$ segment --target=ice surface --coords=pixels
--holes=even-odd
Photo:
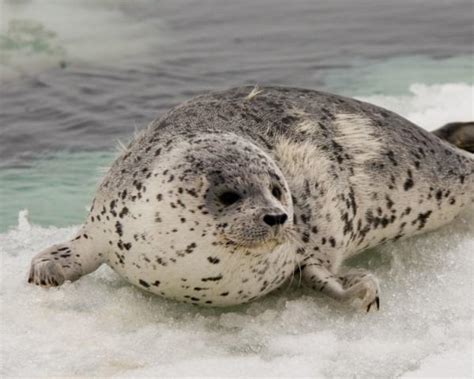
[[[333,376],[388,377],[402,375],[423,377],[436,375],[467,377],[472,374],[472,302],[474,231],[474,211],[470,210],[449,226],[427,235],[389,245],[364,255],[350,264],[369,268],[380,278],[382,287],[382,304],[379,313],[364,314],[353,311],[306,289],[285,288],[257,302],[227,310],[202,309],[161,299],[129,285],[106,266],[88,276],[59,288],[45,289],[27,285],[26,278],[29,262],[35,252],[71,236],[77,227],[59,229],[31,226],[23,219],[18,228],[0,236],[1,256],[1,300],[2,312],[1,333],[2,375],[42,376],[63,375],[118,375],[122,376],[181,375]]]
[[[388,244],[374,251],[367,252],[348,264],[372,270],[382,282],[381,311],[368,314],[360,313],[304,288],[286,287],[254,303],[229,309],[204,309],[165,300],[146,293],[128,284],[106,266],[74,283],[68,283],[60,288],[44,289],[28,285],[26,280],[30,259],[39,250],[70,237],[78,227],[46,228],[28,224],[26,212],[21,214],[19,226],[0,236],[1,276],[1,340],[2,376],[100,375],[125,377],[179,375],[247,376],[404,377],[472,377],[474,209],[466,209],[465,213],[453,223],[439,230],[404,241]],[[414,105],[425,91],[432,101],[431,110],[443,105],[450,121],[469,117],[472,108],[451,93],[468,95],[464,85],[412,87],[413,95],[400,98],[374,98],[366,99],[396,110],[409,118],[420,117],[421,124],[427,127],[443,124],[435,114],[429,112],[430,105]]]

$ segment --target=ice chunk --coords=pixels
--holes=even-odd
[[[27,209],[20,211],[18,217],[18,229],[22,231],[27,231],[31,229],[31,225],[29,221],[29,213]]]

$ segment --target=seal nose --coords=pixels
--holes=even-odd
[[[265,215],[263,219],[264,222],[270,226],[281,225],[285,223],[288,218],[287,214],[279,214],[277,215]]]

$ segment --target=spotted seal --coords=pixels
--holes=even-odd
[[[335,299],[353,301],[368,310],[379,307],[379,283],[372,273],[360,269],[345,271],[341,268],[343,260],[368,248],[437,228],[451,221],[468,204],[474,201],[474,156],[460,149],[387,110],[364,102],[312,90],[275,87],[242,87],[199,96],[175,108],[153,122],[118,157],[98,189],[86,222],[71,241],[50,247],[33,258],[28,281],[44,286],[56,286],[90,273],[105,262],[129,282],[143,289],[168,298],[201,305],[226,306],[252,301],[279,287],[298,270],[308,286]],[[456,123],[442,130],[445,136],[470,134],[457,133]]]

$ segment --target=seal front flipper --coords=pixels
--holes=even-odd
[[[102,253],[97,253],[94,249],[94,241],[85,233],[82,230],[75,238],[68,242],[54,245],[42,251],[33,258],[31,264],[28,278],[28,282],[47,287],[58,286],[62,284],[67,280],[74,281],[78,279],[82,276],[94,271],[105,261]]]
[[[474,153],[474,122],[451,122],[432,132],[437,136],[442,139],[456,146],[461,149]]]
[[[352,304],[368,312],[372,309],[378,310],[380,305],[380,290],[378,280],[370,273],[361,269],[355,269],[349,271],[343,275],[335,275],[327,268],[320,263],[314,262],[305,265],[302,269],[302,273],[304,281],[311,286],[312,289],[319,291],[336,300],[343,301],[348,301]]]

